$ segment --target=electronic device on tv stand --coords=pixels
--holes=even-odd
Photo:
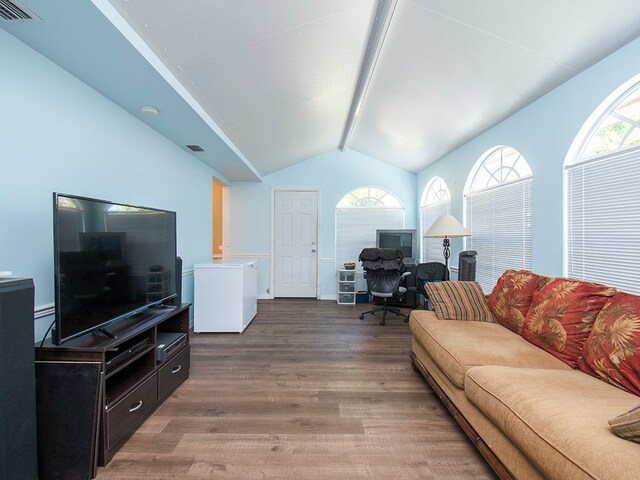
[[[146,338],[135,344],[123,351],[114,356],[106,361],[105,364],[107,372],[120,365],[137,354],[142,351],[149,346],[151,342],[149,338]]]
[[[156,361],[160,363],[165,362],[176,354],[181,348],[187,344],[187,333],[158,333],[157,337],[156,356]]]

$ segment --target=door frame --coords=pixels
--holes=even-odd
[[[316,299],[320,298],[320,220],[320,187],[271,187],[271,201],[270,252],[270,282],[269,293],[270,299],[274,299],[275,275],[275,195],[276,191],[284,191],[301,192],[308,191],[317,193],[316,218],[316,245],[317,249],[316,260]]]

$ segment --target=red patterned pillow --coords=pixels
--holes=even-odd
[[[545,281],[549,281],[548,277],[542,277],[536,274],[526,270],[517,270],[509,269],[499,278],[495,287],[487,299],[487,303],[499,323],[509,329],[521,335],[524,320],[529,310],[533,297],[534,291],[543,286]]]
[[[578,360],[578,364],[581,370],[616,386],[622,388],[640,396],[640,296],[619,292],[604,306],[596,319],[591,332],[585,343],[582,355]]]
[[[530,309],[525,319],[522,332],[524,338],[555,356],[573,368],[577,368],[577,360],[581,353],[584,344],[590,332],[596,317],[606,303],[616,292],[615,288],[581,281],[562,278],[555,278],[534,293]]]

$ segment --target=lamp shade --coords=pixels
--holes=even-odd
[[[463,225],[452,215],[445,214],[438,217],[423,236],[425,238],[446,238],[465,237],[471,235],[469,231],[465,229]]]

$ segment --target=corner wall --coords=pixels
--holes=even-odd
[[[563,173],[564,161],[570,147],[581,127],[591,114],[615,89],[640,72],[640,39],[636,39],[625,46],[497,125],[476,137],[418,174],[417,191],[419,200],[425,186],[433,176],[439,175],[448,183],[452,197],[451,211],[461,222],[463,218],[463,191],[468,174],[479,157],[490,148],[499,145],[509,145],[520,151],[529,163],[533,171],[532,268],[537,273],[553,276],[563,275],[563,218],[564,214]],[[463,245],[462,239],[453,239],[452,244],[452,258],[456,258]]]
[[[53,318],[49,313],[54,301],[53,286],[52,192],[60,192],[177,211],[178,253],[183,259],[183,282],[184,302],[193,299],[193,263],[211,260],[211,180],[217,173],[68,73],[6,32],[0,29],[0,144],[0,159],[2,166],[0,179],[0,271],[9,270],[17,277],[33,277],[36,288],[36,308],[46,316],[35,321],[36,340],[40,340]]]

